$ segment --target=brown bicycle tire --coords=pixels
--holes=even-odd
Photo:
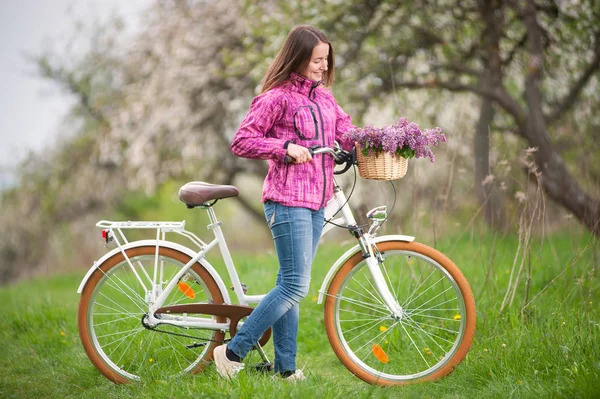
[[[471,346],[475,331],[476,323],[476,309],[473,295],[467,280],[457,266],[447,257],[435,249],[416,242],[391,241],[377,243],[378,250],[382,252],[396,250],[411,251],[425,256],[435,261],[445,269],[452,276],[459,288],[465,304],[466,324],[462,340],[453,356],[449,359],[445,365],[434,372],[421,378],[408,381],[391,381],[372,374],[366,371],[353,361],[344,350],[336,329],[336,317],[335,313],[336,297],[341,286],[352,269],[364,259],[360,251],[351,257],[342,265],[334,276],[328,288],[324,309],[324,321],[328,338],[334,352],[345,367],[362,380],[369,383],[379,385],[402,385],[439,379],[451,373],[455,368],[466,356]]]
[[[79,335],[84,349],[88,357],[95,367],[107,378],[111,381],[118,384],[131,382],[131,380],[119,374],[106,364],[97,352],[92,342],[87,319],[90,299],[98,283],[105,273],[126,260],[120,251],[100,264],[88,280],[82,291],[78,309],[78,323]],[[211,295],[213,303],[224,303],[223,296],[216,282],[210,273],[198,262],[190,267],[202,280]],[[173,259],[180,263],[185,264],[191,260],[190,256],[172,248],[159,247],[159,255]],[[127,257],[131,259],[137,256],[155,255],[156,246],[140,246],[126,250]],[[195,374],[202,370],[212,359],[214,348],[219,344],[212,341],[204,357],[191,372]],[[225,334],[221,331],[216,331],[214,341],[223,341]],[[225,322],[226,318],[218,317],[216,322]]]

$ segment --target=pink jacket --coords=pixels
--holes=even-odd
[[[231,145],[231,150],[234,155],[246,158],[268,160],[269,165],[263,188],[262,202],[269,200],[288,206],[301,207],[318,210],[325,206],[332,195],[334,162],[332,156],[325,154],[317,155],[309,162],[299,164],[283,163],[286,155],[285,142],[290,142],[307,147],[317,144],[332,147],[335,139],[347,150],[352,149],[352,143],[346,142],[342,139],[343,134],[352,127],[351,118],[342,110],[329,90],[316,82],[293,72],[285,83],[254,98],[248,113],[242,122]]]

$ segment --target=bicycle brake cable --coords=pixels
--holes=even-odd
[[[349,227],[347,226],[343,226],[335,223],[331,221],[341,210],[349,201],[353,194],[356,185],[357,179],[357,175],[356,166],[353,165],[354,175],[354,179],[351,191],[350,192],[346,199],[346,201],[329,219],[325,220],[325,223],[328,223],[341,228],[349,229]],[[334,176],[334,180],[335,182],[335,178]]]
[[[393,202],[391,207],[390,212],[386,212],[386,217],[382,223],[380,224],[382,225],[384,224],[392,213],[395,206],[396,201],[397,197],[397,193],[394,185],[392,180],[389,180],[393,190],[394,196]]]
[[[331,218],[325,221],[325,223],[329,223],[337,227],[342,228],[349,229],[349,226],[343,226],[335,223],[331,221],[340,211],[349,201],[354,191],[356,184],[357,179],[356,176],[356,168],[357,167],[353,166],[354,170],[354,180],[352,188],[349,194],[345,203],[331,217]],[[381,224],[382,225],[386,222],[395,207],[396,202],[397,198],[397,192],[392,180],[389,180],[390,184],[391,184],[394,196],[393,197],[393,201],[391,207],[390,212],[387,212],[386,218],[384,220]],[[366,227],[366,224],[358,227]]]

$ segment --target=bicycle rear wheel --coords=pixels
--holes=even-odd
[[[144,379],[161,379],[180,374],[198,371],[211,360],[214,347],[223,341],[224,333],[219,331],[180,328],[161,324],[157,329],[146,328],[141,321],[148,310],[147,294],[122,253],[117,253],[99,266],[86,283],[81,296],[78,312],[79,335],[87,355],[98,370],[114,383],[123,383]],[[223,297],[214,279],[201,264],[195,263],[181,279],[182,290],[175,288],[165,301],[164,306],[191,303],[223,303]],[[155,271],[156,246],[141,246],[124,251],[147,288]],[[162,288],[192,258],[174,249],[159,247],[158,263],[162,270]],[[222,323],[224,318],[213,318]]]
[[[465,357],[471,345],[475,330],[476,311],[472,292],[465,278],[453,262],[441,253],[425,245],[413,242],[387,241],[376,245],[385,258],[381,268],[392,293],[397,299],[403,310],[402,318],[394,318],[377,291],[367,266],[360,252],[353,256],[341,266],[329,285],[325,306],[325,324],[328,337],[334,351],[342,363],[357,376],[367,382],[380,385],[398,385],[437,379],[449,374]]]

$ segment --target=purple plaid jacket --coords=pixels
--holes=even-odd
[[[249,111],[236,134],[230,148],[234,155],[246,158],[268,160],[269,165],[263,188],[262,202],[269,200],[288,206],[301,207],[318,210],[324,207],[332,195],[334,162],[332,157],[326,154],[315,155],[310,162],[298,164],[284,162],[286,151],[284,144],[288,141],[307,147],[318,144],[331,147],[336,139],[346,151],[352,149],[352,143],[342,140],[343,133],[352,127],[351,118],[342,110],[329,90],[316,82],[293,72],[285,83],[254,98]]]

